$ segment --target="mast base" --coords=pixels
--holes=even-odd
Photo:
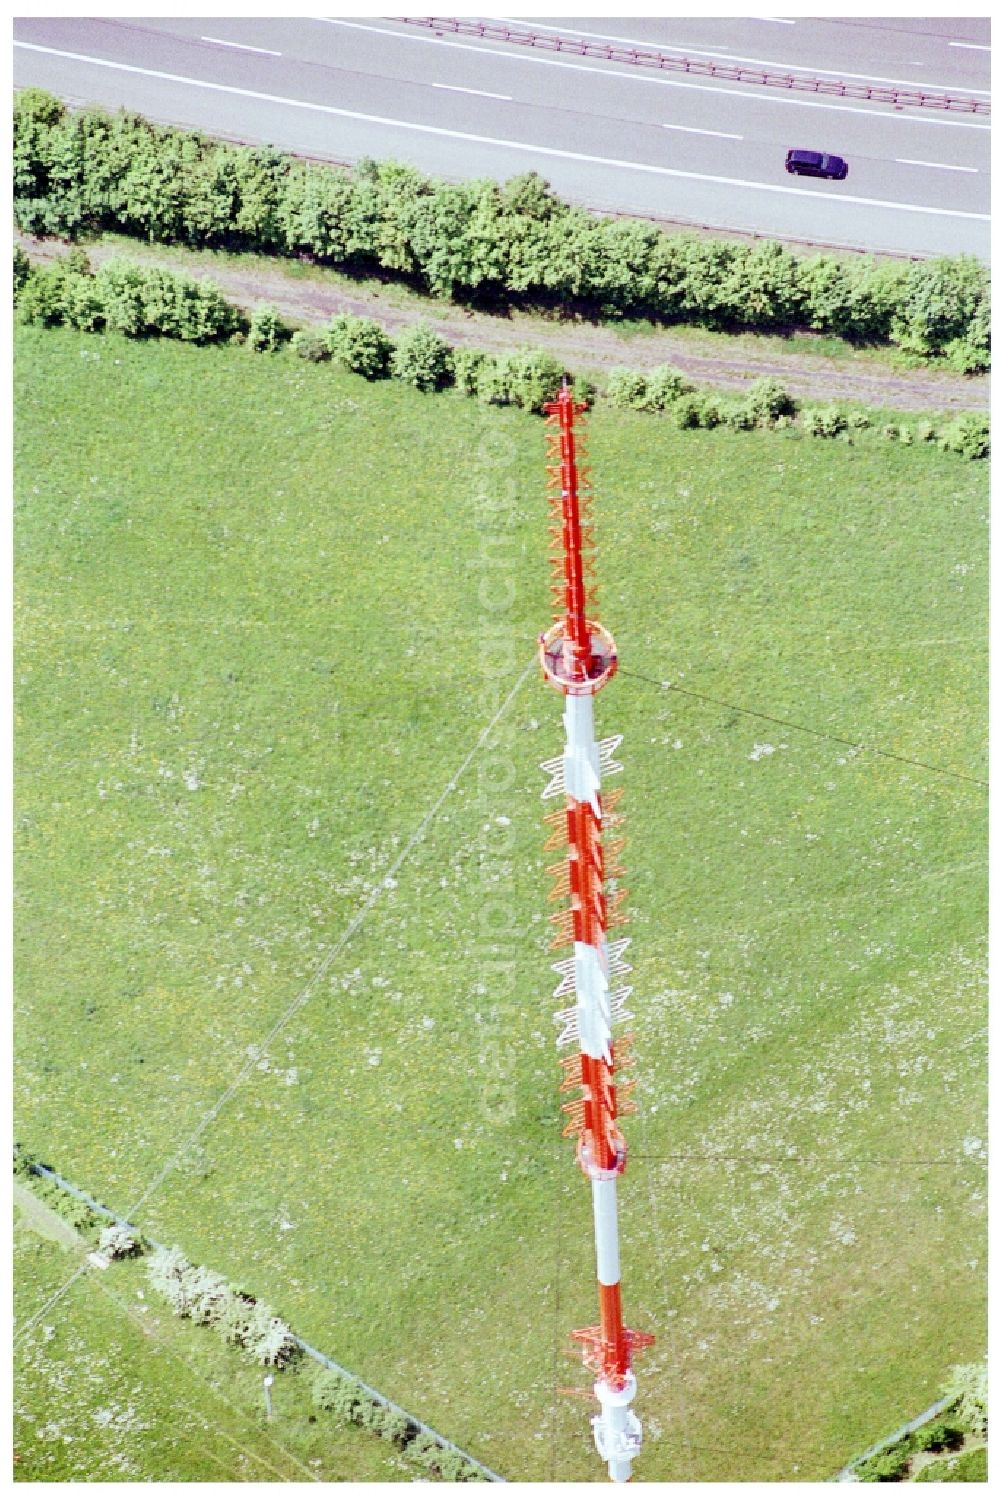
[[[601,1413],[591,1418],[595,1442],[599,1454],[607,1464],[610,1480],[617,1482],[630,1481],[632,1461],[640,1454],[642,1441],[641,1424],[635,1414],[628,1408],[635,1395],[636,1383],[634,1375],[629,1371],[624,1387],[618,1391],[599,1379],[594,1386],[594,1392],[601,1405]]]

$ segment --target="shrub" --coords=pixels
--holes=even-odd
[[[701,424],[702,408],[702,401],[699,395],[683,395],[674,402],[672,410],[678,428],[683,429],[696,428]]]
[[[503,405],[511,403],[510,370],[506,359],[499,359],[491,355],[486,355],[478,366],[476,372],[477,396],[484,403]]]
[[[916,262],[909,267],[904,293],[892,330],[893,339],[902,347],[923,354],[939,352],[947,344],[965,337],[980,302],[985,282],[985,268],[970,255]]]
[[[393,348],[392,341],[375,320],[347,315],[338,315],[332,319],[326,330],[327,343],[333,358],[349,370],[367,379],[376,379],[388,376]]]
[[[663,411],[680,396],[694,392],[694,386],[680,371],[668,364],[663,364],[652,369],[646,379],[645,408],[656,411]]]
[[[509,356],[505,360],[508,395],[509,401],[526,410],[540,413],[544,404],[554,399],[559,391],[564,373],[563,365],[554,356],[543,350],[526,350]]]
[[[364,1408],[370,1399],[357,1383],[346,1377],[340,1377],[341,1382],[335,1398],[333,1408],[343,1420],[359,1424],[364,1413]]]
[[[230,1286],[220,1274],[204,1267],[196,1267],[185,1277],[184,1287],[188,1307],[187,1314],[195,1323],[214,1326],[221,1324],[235,1296]]]
[[[952,365],[964,373],[977,373],[986,371],[990,366],[991,344],[991,294],[988,281],[983,287],[977,304],[964,335],[949,342],[942,351]]]
[[[35,1171],[36,1159],[33,1154],[24,1147],[22,1143],[15,1142],[13,1148],[13,1170],[14,1176],[34,1179],[37,1175]]]
[[[246,346],[256,352],[274,352],[290,335],[289,329],[282,320],[276,307],[267,303],[256,306],[251,315],[247,333]]]
[[[84,1238],[96,1242],[107,1220],[82,1200],[70,1194],[54,1180],[35,1170],[42,1165],[34,1155],[23,1148],[18,1142],[14,1145],[14,1174],[29,1179],[31,1191],[64,1219]]]
[[[941,428],[939,440],[946,450],[955,452],[969,460],[982,459],[989,455],[990,447],[990,436],[989,417],[984,414],[965,412]]]
[[[808,434],[818,437],[835,437],[848,428],[848,418],[842,410],[833,404],[825,406],[815,406],[804,409],[801,416],[803,428]]]
[[[227,1343],[238,1346],[245,1346],[252,1332],[255,1304],[251,1298],[234,1290],[232,1295],[223,1309],[217,1325],[220,1332]]]
[[[24,323],[51,326],[62,324],[66,317],[64,277],[50,268],[36,268],[30,275],[18,296],[18,307],[20,318]]]
[[[244,1344],[249,1353],[262,1365],[281,1366],[296,1356],[300,1350],[287,1324],[274,1315],[272,1309],[266,1305],[258,1302],[254,1306]]]
[[[905,1444],[887,1450],[863,1461],[855,1466],[854,1471],[858,1481],[866,1482],[887,1481],[900,1481],[906,1471],[909,1460],[909,1450]]]
[[[140,1239],[132,1229],[118,1224],[111,1224],[101,1231],[98,1244],[100,1251],[110,1259],[119,1259],[141,1253],[142,1248]]]
[[[15,306],[21,290],[31,274],[31,263],[27,255],[16,243],[13,250],[13,293]]]
[[[968,375],[986,372],[990,367],[990,352],[988,347],[984,348],[964,339],[956,339],[947,344],[942,350],[942,355],[957,372]]]
[[[324,1368],[315,1376],[312,1393],[314,1402],[320,1409],[333,1413],[342,1421],[360,1424],[367,1405],[375,1404],[367,1393],[351,1377]]]
[[[153,1288],[166,1298],[175,1313],[182,1316],[187,1314],[189,1301],[186,1290],[186,1280],[194,1269],[178,1247],[167,1249],[156,1249],[150,1258],[148,1268],[149,1279]]]
[[[407,1450],[410,1457],[430,1471],[436,1471],[438,1464],[438,1460],[443,1450],[435,1440],[426,1433],[418,1433],[409,1444]]]
[[[796,401],[778,380],[768,377],[760,377],[751,385],[746,397],[746,405],[753,416],[754,424],[761,426],[774,423],[781,415],[794,416],[797,411],[798,406]]]
[[[609,403],[617,408],[646,409],[647,381],[646,376],[641,372],[624,368],[614,368],[608,373],[605,395]]]
[[[850,300],[851,286],[850,272],[846,263],[821,254],[801,261],[798,270],[798,281],[805,319],[811,328],[820,332],[830,332],[840,335],[850,335],[852,324]]]
[[[428,325],[420,323],[402,333],[397,340],[391,360],[392,375],[422,391],[429,392],[438,390],[451,380],[453,372],[453,359],[451,347]]]
[[[338,1386],[343,1377],[331,1370],[324,1368],[314,1374],[312,1381],[312,1388],[311,1392],[314,1405],[319,1409],[325,1411],[331,1411],[335,1409],[335,1397]]]
[[[723,405],[719,398],[707,392],[702,392],[701,399],[700,424],[704,429],[713,429],[723,422]]]
[[[592,407],[597,394],[596,384],[590,378],[580,375],[575,375],[570,378],[574,399]]]
[[[410,1438],[412,1424],[404,1413],[387,1408],[382,1408],[382,1415],[381,1424],[378,1429],[379,1435],[386,1440],[390,1440],[400,1447],[406,1445]]]
[[[442,1480],[448,1482],[458,1482],[466,1466],[466,1460],[458,1453],[451,1449],[439,1449],[436,1465],[437,1471]]]
[[[927,443],[932,442],[936,439],[936,429],[932,422],[925,420],[918,422],[916,429],[916,436],[919,441]]]
[[[301,328],[294,332],[290,341],[291,350],[298,356],[312,362],[320,362],[329,360],[331,356],[330,348],[324,336],[320,333],[310,328]]]
[[[100,267],[95,277],[95,288],[99,296],[108,330],[130,336],[143,336],[151,333],[197,343],[203,343],[224,338],[239,325],[239,315],[212,282],[156,268],[144,268],[115,257]]]
[[[847,416],[847,424],[849,429],[854,430],[862,430],[870,428],[871,420],[868,414],[863,411],[853,410]]]
[[[383,1425],[385,1410],[381,1403],[366,1394],[362,1401],[357,1418],[357,1424],[374,1433],[379,1434]]]
[[[900,428],[898,424],[894,422],[887,422],[881,426],[881,435],[887,440],[893,441],[898,439],[900,434]]]
[[[143,272],[137,265],[115,258],[101,266],[96,277],[105,313],[107,330],[128,336],[139,337],[145,329]]]
[[[912,1436],[912,1444],[916,1450],[935,1452],[954,1449],[961,1445],[963,1438],[963,1428],[953,1413],[938,1417],[918,1429]]]
[[[69,325],[86,332],[98,332],[104,329],[106,318],[103,300],[95,280],[87,275],[71,275],[66,277],[64,284],[64,297],[65,319]]]
[[[730,430],[752,430],[756,425],[756,418],[746,400],[736,399],[721,399],[716,401],[719,409],[719,426],[728,426]]]
[[[453,379],[455,387],[462,395],[473,396],[478,393],[479,372],[487,358],[486,354],[479,349],[467,347],[455,347],[452,351]]]
[[[148,330],[157,334],[195,343],[204,343],[224,338],[237,327],[241,319],[236,309],[227,302],[218,288],[211,281],[199,280],[177,273],[153,269],[146,272],[144,313]]]
[[[972,1435],[985,1436],[987,1429],[987,1364],[983,1361],[952,1367],[943,1394],[955,1399],[954,1416],[957,1426]]]

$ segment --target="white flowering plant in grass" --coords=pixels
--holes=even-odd
[[[300,1351],[288,1325],[275,1315],[270,1307],[262,1303],[256,1303],[249,1322],[249,1329],[243,1345],[261,1365],[283,1366]]]
[[[117,1223],[108,1226],[102,1230],[99,1239],[99,1250],[110,1259],[118,1259],[141,1253],[142,1244],[136,1233],[128,1227]]]

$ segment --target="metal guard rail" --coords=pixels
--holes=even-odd
[[[465,18],[389,17],[390,21],[441,32],[445,31],[542,49],[638,66],[734,81],[748,85],[777,87],[822,95],[884,103],[897,107],[919,107],[987,115],[991,112],[990,103],[967,97],[863,85],[834,80],[824,80],[743,67],[722,61],[693,59],[652,50],[628,48],[577,38],[544,35],[491,22],[480,22]]]

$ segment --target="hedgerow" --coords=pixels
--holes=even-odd
[[[45,1204],[62,1218],[88,1242],[97,1244],[108,1219],[93,1209],[84,1201],[69,1193],[52,1178],[37,1170],[42,1165],[35,1156],[19,1144],[14,1144],[13,1171]]]
[[[110,331],[133,337],[158,335],[199,343],[220,340],[238,330],[243,318],[211,282],[155,267],[143,267],[121,259],[110,259],[92,275],[85,253],[78,248],[49,265],[33,269],[22,283],[16,303],[22,321],[54,325],[64,323],[85,331]]]
[[[797,255],[775,241],[746,244],[664,231],[649,224],[604,218],[564,202],[533,172],[500,184],[486,179],[451,185],[394,162],[363,161],[351,171],[301,160],[274,150],[232,145],[189,130],[156,125],[135,113],[109,114],[94,106],[72,112],[46,92],[29,87],[16,95],[14,131],[15,220],[28,233],[67,236],[112,229],[149,240],[300,256],[361,271],[377,269],[410,278],[433,295],[496,301],[518,297],[540,306],[575,303],[609,316],[641,316],[720,327],[804,327],[865,341],[889,341],[919,357],[942,357],[967,373],[989,367],[988,272],[970,255],[912,263]]]
[[[22,320],[50,325],[64,323],[90,332],[110,331],[133,337],[156,335],[203,343],[235,336],[254,351],[276,351],[288,340],[295,354],[315,363],[331,359],[365,379],[397,378],[427,392],[449,387],[488,404],[510,405],[538,413],[557,393],[565,373],[560,361],[544,349],[526,349],[500,356],[476,349],[451,347],[429,326],[423,323],[401,333],[395,343],[376,320],[343,314],[334,317],[322,332],[302,328],[291,334],[272,305],[259,305],[248,319],[209,282],[162,269],[145,268],[117,258],[108,261],[94,274],[82,249],[75,248],[52,264],[27,271],[17,292],[17,313]],[[605,397],[616,406],[671,416],[680,429],[711,429],[721,425],[735,431],[766,428],[829,438],[868,428],[871,419],[864,411],[848,411],[835,404],[802,408],[776,378],[758,378],[742,396],[727,396],[696,387],[674,366],[665,363],[645,373],[620,368],[609,372]],[[925,421],[914,429],[889,420],[879,428],[883,437],[909,446],[917,439],[972,460],[989,455],[989,418],[967,411],[938,428]],[[575,397],[590,403],[596,394],[590,380],[573,378]]]
[[[192,1265],[178,1248],[157,1249],[150,1258],[148,1269],[150,1283],[166,1300],[177,1315],[189,1318],[196,1323],[215,1327],[228,1342],[242,1347],[260,1364],[281,1367],[300,1354],[301,1350],[288,1326],[265,1304],[231,1286],[220,1274],[205,1267]]]
[[[402,1412],[383,1404],[351,1377],[324,1367],[313,1374],[312,1399],[318,1409],[335,1415],[340,1421],[366,1428],[405,1451],[407,1457],[429,1472],[446,1481],[479,1481],[483,1478],[479,1470],[457,1451],[444,1447]]]

